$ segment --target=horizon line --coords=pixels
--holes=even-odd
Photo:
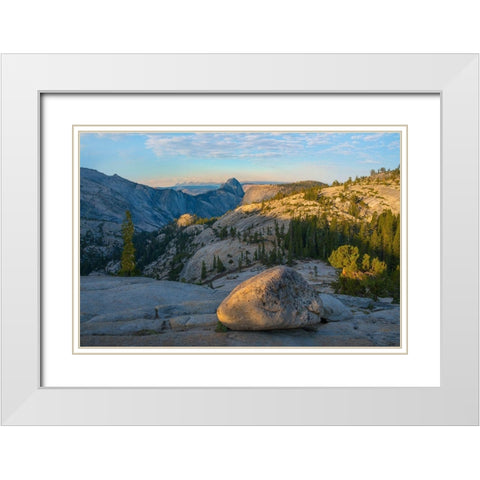
[[[161,188],[165,189],[191,185],[194,186],[219,185],[225,184],[228,180],[233,179],[237,180],[241,185],[258,184],[269,185],[290,184],[304,182],[318,182],[330,186],[335,180],[330,183],[324,180],[320,180],[311,178],[307,178],[300,180],[269,180],[257,179],[241,180],[234,176],[226,178],[225,180],[213,180],[191,181],[185,180],[172,184],[151,186],[143,181],[132,180],[124,176],[117,174],[119,173],[108,174],[97,169],[89,167],[85,167],[79,166],[80,170],[82,169],[94,171],[108,177],[112,177],[116,176],[130,182],[150,187],[151,188]],[[378,169],[371,169],[377,172],[381,169],[380,168]],[[390,169],[386,169],[387,172],[392,170]],[[339,181],[341,184],[345,182]]]

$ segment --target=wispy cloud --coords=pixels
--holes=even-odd
[[[80,140],[83,141],[87,140],[90,136],[98,139],[107,140],[114,142],[119,142],[125,140],[126,136],[133,137],[138,137],[144,134],[137,132],[112,132],[105,131],[101,132],[80,132]]]
[[[386,132],[379,132],[374,134],[364,135],[362,138],[363,141],[367,142],[372,141],[376,141],[384,136]]]
[[[400,148],[400,139],[395,139],[385,146],[390,150],[396,150]]]
[[[371,159],[367,159],[359,161],[359,163],[366,164],[382,164],[380,163],[382,162]]]
[[[182,155],[197,158],[246,158],[277,157],[305,153],[318,147],[332,144],[334,134],[326,133],[292,133],[286,134],[281,132],[223,133],[200,133],[148,134],[145,143],[146,148],[151,149],[158,158]]]

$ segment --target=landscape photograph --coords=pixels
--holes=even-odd
[[[268,347],[351,348],[400,347],[401,343],[401,197],[401,131],[381,131],[244,130],[141,131],[83,131],[79,133],[79,252],[78,265],[80,276],[79,347],[237,348]]]

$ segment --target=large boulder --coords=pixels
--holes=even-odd
[[[265,271],[247,280],[236,287],[217,309],[217,316],[221,323],[233,330],[263,330],[297,328],[316,324],[321,321],[322,311],[322,303],[318,295],[298,272],[288,267],[280,266]]]

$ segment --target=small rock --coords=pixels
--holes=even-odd
[[[378,311],[372,313],[371,316],[374,320],[372,321],[376,322],[377,320],[383,323],[400,324],[400,307],[390,309]]]
[[[347,295],[339,294],[335,294],[334,297],[341,301],[345,305],[351,308],[357,309],[358,308],[364,309],[373,308],[375,302],[370,298],[358,297]]]
[[[188,315],[171,318],[169,321],[170,325],[173,330],[178,330],[182,331],[195,328],[210,327],[217,325],[217,316],[214,314],[201,314],[199,315]]]
[[[121,268],[121,262],[119,261],[112,260],[107,264],[105,268],[105,272],[109,274],[114,275],[118,274]]]
[[[322,317],[330,322],[335,322],[347,320],[352,318],[352,313],[350,309],[346,306],[339,300],[331,295],[327,294],[320,294],[323,306],[323,310]]]
[[[378,302],[387,304],[391,304],[393,301],[393,297],[379,297],[378,300]]]

